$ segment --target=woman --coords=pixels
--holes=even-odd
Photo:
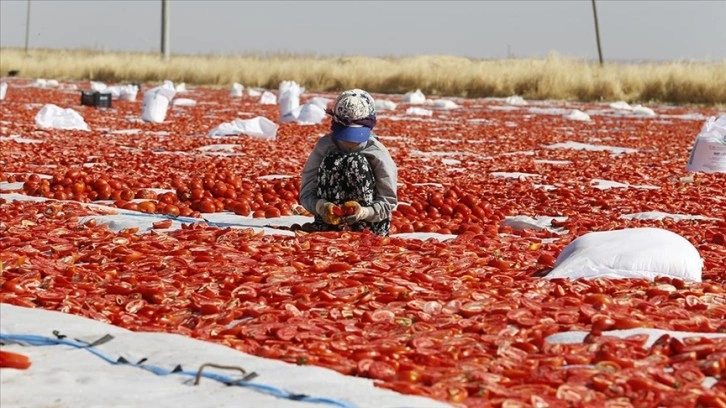
[[[344,230],[362,231],[366,229],[383,236],[389,235],[391,214],[397,203],[397,168],[388,151],[372,132],[376,122],[375,102],[365,90],[355,89],[343,92],[337,97],[333,109],[325,111],[332,116],[332,132],[320,138],[306,162],[302,174],[300,201],[304,208],[315,215],[314,223],[306,225],[306,230],[317,231]]]

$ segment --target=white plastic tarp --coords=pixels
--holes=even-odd
[[[632,228],[619,230],[595,232],[588,233],[579,237],[566,246],[557,258],[554,268],[546,278],[592,279],[597,278],[629,278],[653,280],[658,276],[665,276],[690,281],[701,282],[703,261],[695,247],[687,240],[674,232],[657,228]]]
[[[35,116],[35,121],[36,125],[42,128],[47,128],[69,130],[80,130],[89,131],[90,127],[85,122],[82,116],[74,110],[69,108],[65,109],[53,104],[45,104]]]
[[[687,171],[713,173],[726,173],[726,115],[718,117],[710,117],[704,124],[701,131],[697,136],[687,166]]]
[[[144,97],[142,111],[142,120],[154,123],[160,123],[164,121],[166,116],[169,105],[176,93],[173,83],[169,81],[165,81],[164,85],[150,89],[144,93]]]
[[[275,140],[277,130],[279,125],[264,117],[256,117],[254,118],[245,120],[237,119],[231,122],[223,123],[216,128],[209,132],[209,136],[214,137],[232,136],[242,134],[253,137],[269,140]]]
[[[417,107],[410,107],[406,110],[406,114],[412,115],[423,116],[432,116],[433,112],[430,110],[425,109]]]

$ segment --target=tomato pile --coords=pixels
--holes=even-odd
[[[12,87],[0,107],[0,182],[25,182],[19,192],[50,201],[0,201],[0,302],[77,314],[133,330],[177,333],[225,345],[255,355],[334,369],[342,373],[375,379],[378,386],[467,406],[725,406],[726,400],[726,339],[695,336],[681,340],[665,334],[649,347],[643,334],[621,339],[607,335],[606,330],[644,327],[706,333],[726,333],[726,179],[720,174],[696,174],[691,181],[685,171],[688,152],[703,121],[688,119],[689,114],[714,115],[716,110],[704,108],[656,107],[656,119],[592,114],[593,122],[567,121],[562,115],[503,109],[499,100],[457,100],[461,110],[435,111],[433,118],[405,117],[403,105],[393,112],[380,112],[376,131],[399,167],[399,206],[394,213],[391,238],[356,232],[297,233],[293,236],[271,236],[248,229],[221,229],[201,223],[185,224],[180,230],[138,234],[136,228],[115,232],[80,217],[99,213],[81,204],[99,200],[111,206],[153,213],[198,217],[203,213],[225,211],[261,218],[303,213],[297,202],[300,172],[312,146],[330,124],[306,126],[283,122],[273,143],[244,136],[219,140],[206,137],[208,130],[237,117],[259,115],[278,120],[277,106],[259,105],[254,99],[230,99],[224,90],[196,88],[187,96],[198,101],[196,107],[171,109],[164,124],[139,123],[141,102],[115,101],[112,110],[79,106],[77,91]],[[704,260],[703,283],[661,277],[652,282],[637,279],[549,280],[535,276],[552,265],[563,247],[583,233],[649,225],[674,231],[694,244]],[[39,130],[32,119],[44,102],[76,109],[94,131]],[[556,224],[567,233],[502,226],[505,216],[567,216]],[[709,220],[627,220],[620,215],[646,211],[701,215]],[[547,148],[568,141],[638,149],[633,153]],[[544,341],[548,335],[574,330],[590,332],[583,343],[559,344]],[[394,235],[406,232],[435,232],[458,235],[449,241],[403,239]],[[659,188],[597,189],[592,182],[598,179]],[[235,154],[217,155],[204,147],[220,144],[233,145]],[[570,103],[567,108],[606,110],[604,105]],[[23,143],[6,138],[16,135],[43,143]],[[524,173],[515,178],[497,176],[497,172]]]

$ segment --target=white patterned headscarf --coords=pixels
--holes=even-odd
[[[376,117],[375,102],[369,93],[361,89],[353,89],[342,92],[337,98],[331,113],[336,121],[345,126],[362,126],[370,128],[375,127]]]

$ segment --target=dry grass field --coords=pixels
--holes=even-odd
[[[710,105],[726,105],[726,61],[714,62],[679,61],[651,63],[607,63],[602,67],[597,63],[554,55],[541,59],[478,60],[451,56],[422,56],[401,58],[347,57],[321,57],[298,55],[244,56],[176,55],[165,62],[157,54],[143,53],[102,52],[83,50],[54,50],[32,49],[27,56],[22,48],[2,48],[0,52],[0,72],[4,75],[11,70],[19,70],[22,77],[73,80],[156,82],[167,79],[177,82],[226,87],[235,82],[248,86],[276,89],[282,80],[293,80],[312,91],[334,91],[356,87],[382,93],[402,93],[420,88],[427,95],[470,97],[501,97],[520,95],[528,99],[599,101],[615,101]]]

